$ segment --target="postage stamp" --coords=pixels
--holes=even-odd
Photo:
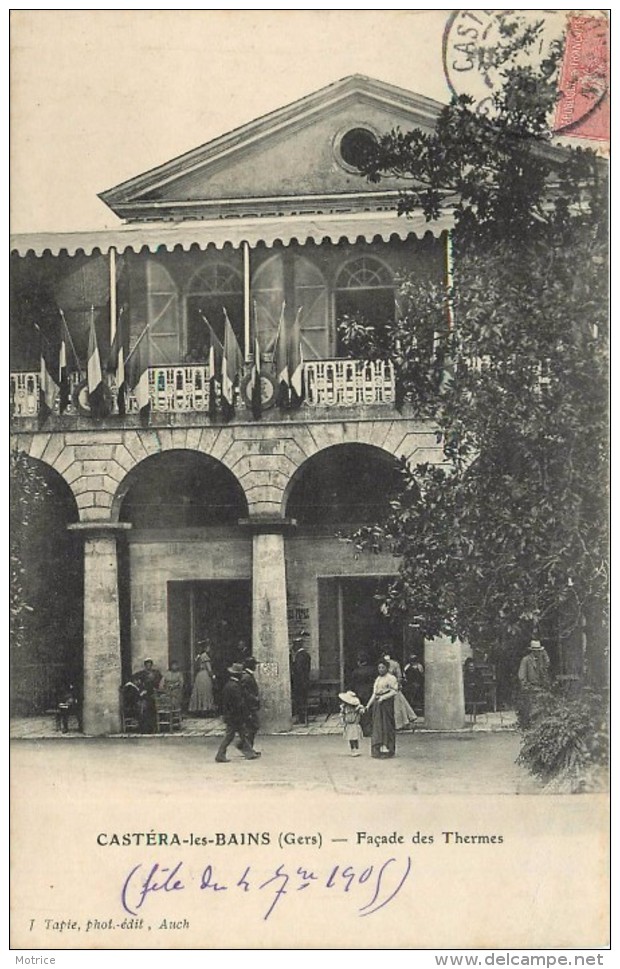
[[[513,11],[478,10],[457,10],[447,21],[443,43],[444,72],[451,91],[454,95],[466,94],[472,97],[478,114],[492,115],[495,107],[493,99],[502,86],[502,76],[507,64],[542,63],[555,43],[563,42],[564,48],[558,87],[559,96],[554,115],[549,120],[551,129],[557,134],[601,141],[609,140],[609,22],[602,12],[572,14],[558,10],[545,11],[539,19],[535,38],[526,50],[511,51]],[[533,17],[532,26],[537,22]]]
[[[593,16],[574,16],[569,19],[559,86],[561,95],[557,106],[554,127],[555,132],[588,139],[608,141],[610,136],[609,89],[610,66],[609,55],[609,23],[605,17]]]

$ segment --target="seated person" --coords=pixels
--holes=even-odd
[[[181,710],[184,688],[184,677],[176,660],[172,660],[168,670],[163,676],[161,683],[160,688],[163,693],[167,698],[172,710]]]
[[[480,707],[484,705],[484,694],[483,683],[480,671],[472,657],[468,657],[463,664],[463,678],[465,709],[468,713],[475,712]]]
[[[121,691],[123,714],[123,719],[133,719],[138,722],[140,718],[140,688],[131,680],[122,686]]]
[[[161,671],[154,667],[153,659],[145,658],[143,668],[135,673],[132,678],[140,692],[140,728],[143,733],[154,733],[157,729],[157,719],[156,696],[162,677]]]
[[[56,710],[56,727],[64,733],[68,732],[69,724],[69,718],[72,714],[77,718],[78,730],[82,731],[82,714],[81,703],[76,689],[72,683],[67,688],[60,693],[59,699]]]

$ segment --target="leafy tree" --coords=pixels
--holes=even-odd
[[[604,653],[607,586],[607,328],[606,175],[603,161],[589,150],[562,150],[550,142],[548,119],[557,94],[558,45],[538,67],[514,65],[513,55],[533,43],[531,29],[515,26],[505,49],[504,88],[497,93],[493,117],[479,116],[468,97],[456,97],[441,113],[434,132],[393,130],[367,157],[364,171],[373,182],[389,173],[407,180],[398,205],[402,214],[421,207],[430,221],[449,208],[454,213],[452,286],[433,289],[410,278],[401,284],[400,318],[381,333],[350,320],[342,328],[343,338],[372,356],[392,356],[397,371],[398,406],[410,405],[416,414],[434,420],[443,450],[443,464],[402,469],[402,486],[392,502],[392,516],[359,534],[361,545],[388,543],[403,561],[384,607],[390,612],[402,611],[429,638],[441,633],[462,637],[493,654],[496,661],[519,650],[534,633],[565,655],[571,642],[580,654],[582,630],[587,632],[589,675],[600,683],[607,673]]]
[[[30,713],[46,709],[58,689],[69,681],[79,681],[82,662],[82,553],[80,539],[67,530],[67,523],[78,517],[73,501],[64,482],[19,450],[13,450],[10,457],[10,638],[11,701],[13,713]]]
[[[23,558],[23,547],[26,534],[36,508],[42,504],[44,497],[49,491],[43,476],[25,453],[16,449],[11,452],[9,469],[10,481],[9,497],[10,501],[9,533],[10,537],[10,640],[12,648],[16,650],[24,647],[24,625],[27,614],[33,612],[33,607],[24,591],[24,575],[26,570]]]

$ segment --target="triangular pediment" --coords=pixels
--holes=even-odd
[[[196,218],[227,214],[250,215],[289,213],[295,211],[336,211],[385,204],[385,198],[403,187],[396,179],[383,179],[379,186],[370,184],[343,156],[343,136],[353,130],[368,131],[377,136],[398,127],[406,130],[416,126],[430,131],[443,105],[403,89],[356,74],[331,85],[241,127],[101,194],[100,198],[120,217],[135,220],[159,218]]]

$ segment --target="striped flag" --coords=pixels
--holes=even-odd
[[[235,395],[235,389],[243,364],[243,358],[231,323],[225,308],[224,311],[224,321],[225,321],[221,387],[223,413],[228,419],[234,413]]]
[[[128,367],[127,382],[132,390],[138,406],[141,423],[146,426],[150,421],[151,403],[149,385],[149,328],[147,324],[127,360]]]
[[[104,416],[104,386],[94,318],[94,307],[91,307],[91,314],[89,336],[87,374],[88,399],[92,417],[97,418]]]
[[[289,379],[286,324],[285,319],[285,310],[286,304],[283,302],[282,306],[276,341],[275,351],[276,375],[276,406],[286,410],[289,405]]]
[[[301,340],[301,328],[300,321],[302,310],[301,306],[297,311],[294,323],[290,333],[288,362],[290,394],[290,408],[297,408],[301,406],[305,396],[305,391],[303,369],[303,354]]]
[[[205,315],[200,310],[200,315],[209,332],[209,394],[208,413],[211,418],[215,417],[217,413],[217,385],[218,379],[221,380],[221,372],[224,353],[224,348]]]
[[[53,410],[58,390],[58,386],[52,377],[47,364],[46,355],[46,346],[43,337],[41,343],[40,366],[39,407],[38,418],[39,427],[43,425],[49,417]]]
[[[61,310],[61,338],[59,358],[59,410],[61,414],[65,411],[70,401],[69,375],[67,361],[67,327],[64,315]]]
[[[261,353],[258,335],[256,304],[254,302],[253,323],[253,332],[254,336],[253,347],[253,361],[249,387],[252,413],[255,420],[261,419],[262,413],[261,365]]]
[[[123,309],[125,308],[121,306],[111,342],[108,370],[115,374],[115,381],[117,397],[117,408],[120,416],[124,416],[126,412],[126,403],[127,385],[125,367],[124,342],[123,321]]]

